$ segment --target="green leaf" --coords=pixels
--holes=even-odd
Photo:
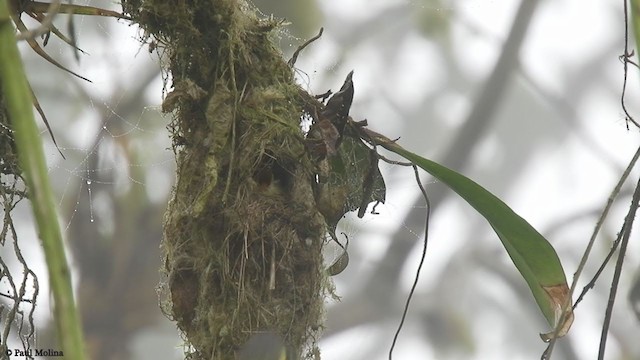
[[[569,295],[569,290],[561,263],[553,247],[542,235],[525,220],[517,214],[501,200],[473,181],[462,175],[439,164],[410,152],[383,136],[368,130],[363,130],[376,143],[405,158],[429,173],[447,185],[465,200],[480,214],[489,222],[497,234],[512,260],[531,290],[540,309],[550,325],[554,328],[561,317],[561,311]],[[567,333],[573,320],[573,313],[568,313],[558,335],[563,336]],[[541,336],[546,342],[549,338],[549,334]]]

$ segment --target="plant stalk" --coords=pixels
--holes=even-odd
[[[66,258],[53,195],[50,185],[40,137],[33,113],[32,98],[16,42],[16,35],[12,24],[7,0],[0,0],[0,80],[12,129],[20,163],[37,225],[38,234],[41,239],[48,270],[51,289],[54,301],[54,316],[63,353],[66,359],[80,360],[84,359],[84,345],[79,318],[74,302],[70,272]]]

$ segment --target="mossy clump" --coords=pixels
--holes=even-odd
[[[175,118],[170,127],[177,164],[177,182],[165,216],[163,248],[165,257],[166,293],[170,296],[163,309],[176,320],[188,343],[188,357],[195,359],[233,359],[240,346],[255,332],[273,331],[282,336],[297,358],[317,356],[316,333],[321,326],[324,297],[328,283],[323,266],[322,247],[327,228],[324,218],[317,210],[313,193],[315,166],[306,151],[300,121],[308,96],[294,81],[292,68],[283,60],[281,52],[273,45],[272,36],[279,23],[273,19],[259,19],[247,5],[237,1],[221,0],[180,2],[152,0],[123,1],[124,10],[145,30],[145,36],[153,37],[166,63],[171,89],[163,104],[163,110],[175,112]]]

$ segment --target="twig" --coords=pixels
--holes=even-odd
[[[401,330],[404,324],[408,311],[411,300],[413,296],[419,280],[420,273],[426,259],[428,240],[429,225],[431,206],[430,201],[425,189],[421,182],[417,166],[413,165],[414,172],[416,179],[416,181],[426,202],[426,210],[425,231],[421,259],[417,269],[414,281],[405,304],[402,317],[395,334],[389,352],[389,360],[392,360],[393,352]]]
[[[301,51],[303,50],[309,45],[313,42],[321,37],[324,29],[321,27],[318,34],[315,36],[311,38],[297,48],[295,52],[293,54],[290,60],[287,62],[290,67],[294,66]]]
[[[546,350],[543,352],[542,359],[550,359],[557,339],[557,335],[570,308],[574,308],[578,302],[572,307],[570,303],[574,292],[577,287],[578,281],[583,271],[595,241],[615,199],[618,195],[622,187],[640,156],[640,149],[639,147],[618,182],[612,191],[602,212],[597,222],[588,244],[584,252],[573,279],[569,295],[563,307],[563,311],[559,321],[555,328],[554,333]]]
[[[405,166],[412,166],[414,165],[410,162],[407,162],[392,160],[380,154],[378,154],[378,157],[385,162],[392,165]]]
[[[619,192],[622,185],[628,176],[636,161],[640,152],[639,148],[613,191],[597,224],[593,234],[585,251],[574,277],[570,291],[570,295],[563,307],[562,315],[557,325],[552,338],[547,348],[542,355],[542,359],[550,359],[555,343],[557,339],[557,335],[564,319],[570,307],[570,303],[572,296],[577,284],[577,281],[583,269],[596,237],[613,201]],[[630,121],[640,128],[640,126],[627,111],[625,103],[625,99],[628,69],[629,57],[633,55],[628,51],[628,42],[629,38],[628,27],[628,10],[627,1],[623,0],[624,18],[624,27],[625,31],[624,40],[624,53],[621,57],[624,66],[623,85],[621,97],[621,105],[628,121]]]
[[[575,302],[572,308],[576,309],[577,305],[581,302],[588,291],[594,288],[595,284],[597,280],[604,270],[609,261],[617,249],[621,241],[623,233],[621,231],[618,235],[611,248],[590,282],[586,285],[584,287],[582,291]]]
[[[631,171],[640,157],[640,149],[639,147],[616,185],[610,195],[594,230],[582,260],[574,276],[574,282],[577,282],[577,279],[580,275],[585,265],[588,255],[602,226],[615,199],[621,191],[622,186],[628,177]],[[587,285],[576,301],[572,308],[575,308],[582,299],[587,291]],[[592,281],[594,285],[601,270],[599,269]],[[614,244],[611,251],[613,252],[619,242],[619,237]],[[601,267],[602,269],[610,257],[611,253],[610,253]],[[572,285],[572,294],[574,290]]]
[[[640,201],[640,179],[639,179],[635,189],[630,208],[624,222],[621,230],[622,236],[622,240],[619,253],[614,272],[609,297],[602,329],[599,349],[598,360],[604,359],[606,344],[610,322],[619,282],[625,255],[635,217]]]

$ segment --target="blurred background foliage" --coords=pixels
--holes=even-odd
[[[399,137],[404,147],[463,173],[501,197],[551,241],[563,262],[570,280],[603,204],[638,144],[638,130],[627,130],[619,102],[622,78],[621,54],[624,28],[620,2],[541,1],[533,0],[494,2],[470,0],[348,0],[256,0],[253,4],[264,14],[286,19],[290,24],[280,32],[278,39],[286,57],[323,26],[325,34],[302,53],[296,66],[301,85],[316,93],[338,89],[347,72],[354,70],[355,97],[351,113],[355,120],[367,118],[371,128],[392,138]],[[181,340],[172,323],[158,310],[157,290],[162,217],[173,179],[174,164],[166,130],[169,118],[159,113],[163,83],[157,53],[138,41],[142,34],[127,22],[101,18],[75,17],[79,47],[91,54],[76,61],[71,50],[53,39],[44,50],[94,83],[83,82],[55,69],[21,45],[31,83],[68,160],[62,160],[42,126],[52,180],[61,210],[61,224],[68,243],[86,335],[92,359],[181,359]],[[425,175],[424,181],[434,207],[427,262],[395,354],[395,359],[537,359],[544,347],[537,334],[548,330],[529,292],[492,231],[478,215],[442,185]],[[350,237],[350,266],[334,279],[341,302],[328,301],[325,335],[321,343],[324,359],[385,359],[418,262],[426,211],[410,170],[383,165],[389,201],[361,220],[349,215],[339,226]],[[640,238],[632,236],[612,324],[607,359],[640,359],[639,282]],[[596,286],[577,309],[572,332],[559,343],[553,359],[595,358],[612,269],[610,265]],[[631,198],[628,185],[605,226],[579,287],[584,286],[608,251]],[[36,265],[42,262],[27,205],[21,202],[15,220],[26,257]],[[40,281],[40,306],[37,310],[37,348],[52,347],[46,281]],[[634,68],[630,75],[628,107],[637,115],[639,75]],[[119,10],[111,1],[83,0],[81,4]],[[55,23],[66,30],[67,16],[60,16]],[[32,267],[44,279],[44,265]],[[328,259],[339,252],[328,250]]]

